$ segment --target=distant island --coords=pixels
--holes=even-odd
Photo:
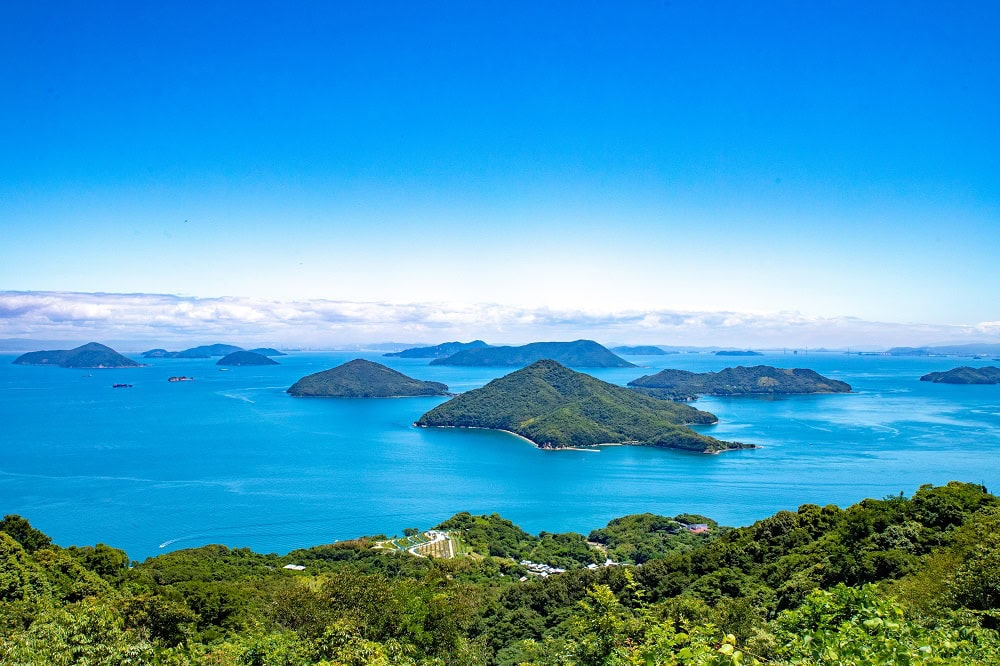
[[[972,356],[995,356],[1000,354],[1000,344],[990,343],[970,343],[958,345],[948,345],[913,347],[892,347],[886,353],[893,356],[936,356],[947,355]]]
[[[966,366],[962,366],[943,372],[932,372],[921,377],[919,381],[926,381],[936,383],[976,385],[993,384],[1000,384],[1000,368],[989,366],[978,368],[974,368]]]
[[[213,344],[200,346],[177,352],[160,349],[153,349],[142,353],[143,358],[182,358],[189,359],[219,357],[224,356],[239,351],[244,351],[243,348],[232,345],[224,344]]]
[[[414,358],[442,358],[447,357],[468,349],[476,349],[488,347],[487,343],[481,340],[475,340],[469,343],[455,342],[448,342],[433,346],[411,348],[396,352],[386,353],[382,356],[391,357]]]
[[[552,360],[540,360],[527,367],[490,382],[483,387],[462,394],[426,413],[414,424],[419,427],[450,427],[483,428],[510,432],[526,439],[541,448],[588,447],[605,444],[628,444],[654,446],[695,452],[712,453],[730,449],[753,448],[752,445],[721,441],[698,433],[685,426],[689,424],[710,424],[718,421],[714,415],[683,404],[656,399],[569,369]]]
[[[674,354],[679,353],[674,351],[667,351],[657,346],[645,345],[637,346],[620,346],[609,349],[616,354],[635,355],[661,355]]]
[[[300,379],[287,390],[289,394],[299,397],[383,398],[393,397],[444,396],[448,395],[448,386],[438,382],[424,381],[412,378],[378,363],[361,359],[357,359],[328,370],[306,376]]]
[[[750,367],[739,366],[716,372],[696,373],[683,370],[667,369],[653,375],[642,376],[627,385],[647,395],[672,400],[691,400],[702,394],[717,395],[744,395],[842,393],[851,392],[851,386],[844,382],[827,378],[809,369],[783,369],[761,365]]]
[[[276,349],[267,347],[257,348],[248,351],[265,356],[271,357],[276,356],[287,356],[287,354]]]
[[[35,351],[23,354],[14,360],[12,364],[25,365],[51,365],[66,368],[85,368],[92,369],[141,367],[141,364],[122,355],[111,348],[97,342],[91,342],[70,350]]]
[[[215,365],[230,366],[251,366],[278,365],[277,362],[266,356],[248,351],[235,351],[225,356],[218,361]]]
[[[588,340],[578,340],[573,342],[541,342],[518,346],[500,346],[465,350],[448,357],[433,360],[430,365],[481,366],[526,366],[542,359],[553,360],[563,365],[577,367],[636,367],[596,342]]]
[[[715,355],[720,356],[740,357],[759,356],[763,356],[763,354],[759,352],[748,350],[722,350],[715,352]]]

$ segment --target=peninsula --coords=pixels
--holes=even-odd
[[[278,356],[287,356],[287,354],[276,349],[267,347],[257,348],[248,351],[265,356],[271,357]]]
[[[447,357],[468,349],[476,349],[488,347],[487,343],[481,340],[475,340],[468,343],[456,342],[447,342],[434,346],[410,348],[397,352],[392,352],[382,355],[388,357],[417,358],[442,358]]]
[[[995,384],[1000,383],[1000,368],[989,366],[974,368],[967,366],[962,366],[947,371],[929,373],[921,377],[919,381],[926,381],[935,383],[958,384],[972,385]]]
[[[675,354],[679,352],[671,351],[669,352],[657,346],[647,345],[641,345],[637,346],[620,346],[609,349],[616,354],[633,355],[660,355]]]
[[[444,396],[448,395],[448,386],[438,382],[424,381],[412,378],[378,363],[360,359],[357,359],[328,370],[306,376],[300,379],[287,390],[289,394],[299,397],[383,398],[391,397]]]
[[[598,343],[588,340],[579,340],[572,342],[540,342],[519,346],[503,346],[467,349],[451,356],[431,361],[431,365],[479,366],[526,366],[542,359],[553,360],[563,365],[575,367],[637,367],[613,353]]]
[[[141,367],[141,364],[120,354],[111,348],[99,343],[91,342],[70,350],[59,350],[30,352],[17,357],[12,364],[25,365],[51,365],[66,368],[85,368],[92,369]]]
[[[482,428],[506,431],[525,438],[540,448],[571,448],[613,444],[647,445],[695,452],[710,453],[754,446],[718,440],[695,432],[685,425],[716,423],[717,417],[683,404],[656,399],[569,369],[552,360],[540,360],[527,367],[490,382],[483,387],[462,394],[426,413],[414,424],[419,427],[451,427]]]
[[[810,369],[783,369],[760,365],[751,367],[738,366],[717,372],[695,373],[683,370],[667,369],[653,375],[644,376],[629,382],[629,386],[644,394],[670,400],[692,400],[701,394],[732,396],[737,395],[761,395],[835,393],[846,393],[852,391],[849,384],[823,376]]]
[[[278,365],[277,362],[263,355],[248,351],[235,351],[225,356],[218,361],[215,365],[230,366],[249,366]]]

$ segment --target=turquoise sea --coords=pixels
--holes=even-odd
[[[538,450],[513,436],[486,431],[416,429],[410,424],[443,398],[360,400],[291,398],[284,390],[299,377],[360,357],[377,360],[417,378],[444,382],[457,392],[477,387],[510,369],[433,367],[428,362],[345,352],[301,353],[279,358],[280,365],[219,371],[214,360],[152,359],[150,367],[122,370],[75,370],[11,365],[16,355],[0,353],[0,513],[20,513],[62,545],[105,543],[126,549],[134,560],[179,548],[219,542],[273,553],[367,534],[400,533],[406,527],[427,528],[459,511],[497,512],[529,530],[588,532],[615,517],[635,512],[704,513],[728,525],[740,525],[804,503],[848,505],[863,498],[913,492],[920,484],[964,480],[1000,489],[1000,386],[950,386],[918,382],[920,374],[971,363],[958,358],[905,358],[819,353],[729,359],[704,353],[631,358],[641,369],[585,370],[602,379],[620,384],[666,367],[703,371],[762,363],[785,367],[808,367],[853,385],[855,394],[778,398],[703,398],[697,405],[718,415],[720,424],[701,429],[717,437],[756,443],[763,448],[712,456],[636,447],[606,447],[597,452]],[[170,375],[193,375],[195,382],[167,383]],[[112,389],[114,383],[132,383],[131,389]]]

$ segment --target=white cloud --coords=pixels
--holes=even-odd
[[[163,345],[220,341],[298,346],[330,346],[340,344],[387,341],[438,342],[448,339],[482,338],[494,343],[593,338],[605,343],[639,343],[759,347],[770,346],[867,346],[914,345],[941,342],[998,341],[1000,321],[969,325],[898,324],[866,321],[850,317],[814,318],[799,313],[693,312],[667,310],[610,312],[594,310],[519,307],[497,304],[389,303],[321,300],[277,301],[242,298],[200,298],[175,295],[0,291],[0,337],[78,340],[131,340]]]

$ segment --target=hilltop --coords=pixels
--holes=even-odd
[[[921,377],[919,381],[927,381],[935,383],[960,384],[1000,384],[1000,368],[989,366],[978,368],[974,368],[966,366],[962,366],[943,372],[932,372]]]
[[[487,343],[481,340],[475,340],[468,343],[456,342],[448,342],[433,346],[411,348],[396,352],[386,353],[382,356],[391,357],[414,358],[442,358],[447,357],[468,349],[476,349],[488,347]]]
[[[843,393],[852,391],[849,384],[823,376],[810,369],[783,369],[760,365],[761,366],[727,368],[718,372],[695,373],[683,370],[667,369],[653,375],[642,376],[627,385],[647,395],[674,400],[688,400],[696,398],[699,394],[722,395]]]
[[[218,361],[216,365],[237,366],[249,366],[278,365],[277,362],[263,355],[248,351],[235,351],[225,356]]]
[[[140,367],[141,364],[122,355],[111,348],[97,342],[91,342],[70,350],[37,351],[24,354],[14,360],[12,364],[27,365],[53,365],[65,368],[119,368]]]
[[[637,367],[613,353],[598,343],[588,340],[579,340],[572,342],[541,342],[518,346],[503,346],[464,350],[446,358],[435,359],[431,365],[482,366],[525,366],[543,359],[553,360],[563,365],[574,367]]]
[[[617,443],[654,446],[709,453],[738,448],[753,448],[743,444],[721,441],[698,433],[684,426],[691,424],[710,424],[718,421],[714,415],[682,404],[651,398],[567,368],[552,360],[543,360],[490,382],[485,386],[460,395],[421,416],[415,425],[419,427],[463,427],[502,430],[516,434],[543,448],[564,448]]]
[[[638,346],[620,346],[611,348],[610,351],[618,354],[633,355],[661,355],[674,354],[679,353],[674,351],[667,351],[657,346],[647,345],[640,345]]]
[[[447,395],[448,385],[436,382],[417,380],[378,363],[361,359],[357,359],[328,370],[302,377],[286,391],[293,396],[310,397],[380,398],[386,397],[439,396]]]

